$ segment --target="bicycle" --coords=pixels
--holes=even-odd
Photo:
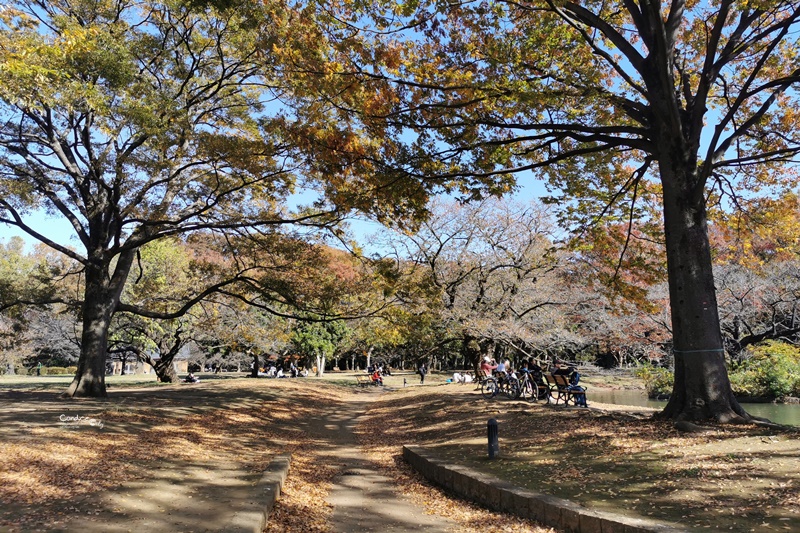
[[[486,399],[491,399],[501,393],[510,399],[517,399],[520,394],[520,384],[518,379],[515,375],[503,372],[495,375],[483,376],[479,382],[479,386],[482,396]]]
[[[491,376],[484,376],[481,381],[480,386],[482,396],[486,399],[490,399],[495,397],[499,391],[499,385],[498,381],[495,377]]]
[[[514,373],[504,373],[499,375],[498,380],[497,378],[499,392],[501,392],[510,399],[515,400],[520,396],[520,384],[519,380]]]
[[[545,399],[550,389],[543,383],[541,370],[538,370],[531,371],[527,369],[523,369],[519,372],[523,373],[520,379],[520,395],[524,400],[536,402],[541,399]]]

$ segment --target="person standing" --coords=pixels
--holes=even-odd
[[[427,373],[427,368],[424,362],[420,364],[418,371],[421,381],[419,383],[424,384],[425,377]]]

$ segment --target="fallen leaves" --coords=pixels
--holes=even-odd
[[[458,523],[458,531],[470,533],[555,533],[553,529],[507,514],[495,513],[466,501],[452,497],[423,479],[404,462],[400,454],[402,444],[420,443],[420,437],[424,436],[424,443],[436,443],[452,439],[458,428],[464,428],[464,417],[454,414],[464,406],[454,402],[438,408],[435,418],[428,415],[433,409],[428,409],[426,403],[433,398],[430,394],[415,391],[401,396],[390,396],[386,400],[375,402],[358,428],[359,441],[370,459],[377,463],[385,474],[395,480],[399,490],[430,513],[446,517]]]
[[[310,442],[298,442],[293,457],[290,473],[280,499],[270,515],[265,533],[328,533],[332,531],[330,526],[331,506],[325,502],[331,487],[331,480],[336,470],[325,464],[324,459],[313,450],[309,448]]]
[[[722,526],[734,520],[745,520],[756,529],[763,522],[780,531],[795,526],[800,516],[800,506],[797,440],[760,434],[758,427],[726,426],[704,435],[680,434],[668,423],[637,415],[547,407],[507,401],[486,402],[470,389],[444,386],[407,389],[383,394],[370,408],[357,430],[361,448],[370,460],[397,483],[398,489],[429,512],[455,520],[458,531],[545,532],[553,531],[522,519],[491,512],[451,497],[418,476],[400,458],[402,444],[445,445],[462,461],[479,448],[484,451],[488,418],[500,421],[502,460],[495,464],[507,478],[519,484],[546,479],[565,485],[574,479],[592,481],[576,485],[575,498],[625,505],[648,516],[673,516],[704,528],[711,521]],[[191,388],[161,388],[141,394],[117,391],[109,404],[83,402],[79,407],[105,427],[70,427],[26,421],[13,429],[0,427],[0,499],[6,504],[0,515],[0,524],[31,530],[42,524],[55,525],[72,512],[95,516],[101,510],[89,504],[91,495],[129,481],[145,479],[168,458],[176,462],[202,458],[210,462],[232,461],[249,471],[261,471],[275,453],[294,454],[284,493],[270,516],[267,532],[329,533],[332,510],[326,501],[337,467],[321,434],[310,430],[309,420],[348,408],[355,393],[314,380],[235,380],[203,383]],[[20,410],[20,418],[63,406],[32,403]],[[636,469],[615,468],[628,462]],[[41,419],[58,420],[47,413]]]
[[[739,520],[756,527],[758,520],[779,512],[792,517],[794,526],[800,517],[796,487],[800,480],[797,441],[783,439],[782,452],[776,447],[781,439],[769,438],[760,446],[761,429],[756,426],[719,426],[707,434],[679,434],[671,423],[637,413],[619,413],[614,405],[603,411],[555,408],[521,402],[483,401],[474,391],[444,386],[434,390],[398,391],[372,407],[367,425],[383,428],[379,433],[362,432],[362,443],[399,480],[405,492],[422,492],[414,473],[407,474],[411,480],[403,481],[400,475],[406,467],[398,455],[401,444],[432,446],[443,458],[467,464],[527,488],[568,498],[606,510],[623,511],[681,521],[681,511],[704,527],[711,522],[723,529]],[[486,420],[493,417],[499,421],[501,458],[491,462],[484,461],[486,442]],[[438,512],[450,513],[450,506],[440,496],[424,496]]]
[[[291,382],[273,382],[268,390],[261,381],[237,380],[202,384],[188,395],[185,388],[162,388],[140,395],[121,391],[112,393],[111,404],[82,402],[81,408],[91,409],[92,418],[103,421],[103,429],[87,426],[36,425],[25,428],[25,433],[10,435],[0,441],[0,501],[4,501],[4,511],[0,518],[0,525],[54,524],[69,513],[69,502],[82,502],[78,507],[85,511],[87,498],[100,491],[110,490],[128,481],[147,478],[151,470],[158,470],[162,461],[190,461],[199,458],[212,463],[233,462],[250,471],[261,471],[275,453],[295,452],[293,468],[304,470],[303,446],[293,440],[295,433],[286,429],[286,420],[314,411],[337,397],[336,391],[310,389]],[[316,473],[325,470],[308,466],[311,481],[299,490],[310,495],[325,488],[317,485]],[[197,395],[206,397],[204,402],[198,403]]]

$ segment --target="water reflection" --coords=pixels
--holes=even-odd
[[[749,403],[742,403],[743,408],[750,414],[768,419],[778,424],[800,426],[800,405],[793,404]],[[661,409],[667,404],[663,401],[657,401],[648,399],[643,391],[629,390],[602,390],[596,389],[588,393],[589,402],[593,401],[619,405],[643,406]]]

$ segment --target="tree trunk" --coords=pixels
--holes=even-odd
[[[89,261],[85,269],[85,281],[84,300],[82,308],[82,325],[81,350],[75,377],[65,393],[65,397],[106,397],[105,371],[108,343],[108,335],[111,319],[119,303],[120,296],[135,256],[135,251],[128,251],[118,256],[113,276],[110,275],[111,265],[102,250],[93,254],[101,259]]]
[[[482,353],[481,348],[476,337],[465,331],[463,334],[462,347],[463,353],[465,360],[469,362],[469,367],[475,372],[475,376],[479,374]]]
[[[84,305],[84,315],[80,357],[78,362],[76,374],[65,395],[69,397],[107,397],[105,382],[105,364],[107,355],[108,330],[110,323],[110,314],[108,310],[108,302],[101,303],[96,302],[89,306]],[[87,307],[92,307],[90,316],[86,314]]]
[[[317,367],[317,371],[316,375],[317,377],[321,377],[324,375],[324,371],[325,357],[321,355],[317,355],[316,358]]]
[[[82,310],[83,320],[81,342],[81,350],[75,377],[65,393],[69,397],[107,397],[105,381],[105,364],[107,356],[108,334],[112,314],[116,305],[104,284],[102,279],[97,279],[89,273],[91,269],[87,268],[85,298]]]
[[[259,369],[259,357],[257,353],[253,353],[252,355],[253,359],[253,367],[251,373],[251,377],[257,378],[258,377]]]
[[[692,185],[695,181],[689,171],[681,174],[662,165],[661,171],[664,190],[664,213],[671,315],[674,342],[675,378],[673,393],[662,415],[673,419],[686,420],[702,420],[713,419],[725,422],[741,417],[750,418],[733,396],[726,367],[716,299],[708,234],[704,194],[696,192]]]
[[[169,357],[162,357],[162,358],[153,364],[151,364],[155,371],[159,381],[163,383],[178,383],[179,379],[174,369],[173,358]]]

